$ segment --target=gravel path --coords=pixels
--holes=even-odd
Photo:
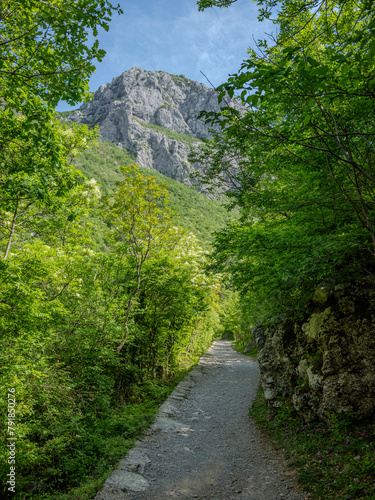
[[[303,500],[308,497],[300,491],[294,482],[293,473],[287,466],[280,453],[274,450],[268,440],[257,429],[248,415],[250,405],[255,396],[259,378],[258,365],[254,360],[235,351],[230,342],[221,340],[215,342],[197,365],[179,385],[160,409],[156,421],[143,439],[132,449],[105,483],[103,490],[96,495],[95,500],[166,500],[170,499],[253,500]]]

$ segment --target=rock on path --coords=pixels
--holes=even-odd
[[[236,500],[303,500],[308,497],[300,491],[294,482],[293,474],[286,465],[279,452],[274,451],[269,442],[257,429],[248,415],[249,408],[256,394],[259,379],[258,366],[255,361],[235,351],[230,342],[221,340],[215,342],[201,359],[198,364],[178,386],[160,409],[154,424],[143,439],[132,449],[105,483],[103,490],[96,495],[95,500],[183,500],[187,499]]]

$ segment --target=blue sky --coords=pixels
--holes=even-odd
[[[112,3],[119,3],[124,11],[122,16],[114,15],[108,32],[102,32],[99,37],[100,45],[107,53],[103,61],[97,64],[96,72],[90,80],[90,90],[95,91],[99,86],[109,82],[124,71],[134,66],[138,66],[149,71],[160,70],[175,74],[182,74],[190,79],[199,81],[209,85],[200,71],[206,74],[215,87],[224,82],[229,74],[236,72],[247,55],[247,48],[254,45],[253,37],[257,39],[264,37],[264,33],[274,32],[275,26],[268,22],[261,24],[257,21],[257,5],[250,0],[238,0],[228,9],[212,8],[200,13],[195,0],[116,0]],[[72,109],[64,103],[60,103],[58,110],[62,111]]]

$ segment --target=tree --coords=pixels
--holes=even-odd
[[[71,189],[76,189],[79,182],[79,172],[70,165],[67,158],[75,146],[83,147],[91,141],[94,135],[84,128],[61,126],[54,116],[54,108],[61,98],[72,104],[88,98],[88,79],[95,69],[93,61],[102,59],[104,52],[99,47],[96,39],[90,48],[87,43],[88,35],[97,36],[99,27],[107,30],[112,11],[122,12],[120,8],[114,6],[107,0],[85,0],[75,1],[49,0],[41,2],[37,0],[4,0],[0,7],[0,208],[0,230],[6,241],[3,258],[7,258],[17,230],[21,229],[36,232],[36,223],[60,208],[64,198]],[[68,135],[76,137],[73,142]]]
[[[168,192],[165,185],[159,184],[155,178],[141,175],[135,166],[121,167],[124,179],[112,200],[107,197],[105,201],[108,214],[106,219],[111,229],[111,239],[115,246],[118,258],[124,262],[126,277],[123,284],[119,284],[118,292],[125,293],[126,303],[123,319],[126,333],[117,349],[119,353],[125,344],[129,329],[130,314],[142,290],[149,279],[158,271],[157,267],[149,264],[159,258],[162,254],[175,246],[179,238],[179,232],[172,222],[173,211],[168,206]]]
[[[99,46],[97,38],[98,30],[102,28],[108,31],[109,24],[113,11],[123,13],[119,6],[115,6],[108,0],[48,0],[44,1],[34,0],[3,0],[0,9],[0,45],[1,49],[0,68],[0,97],[11,107],[24,100],[30,95],[37,96],[54,108],[61,99],[73,104],[88,97],[88,79],[95,69],[93,61],[101,61],[105,53]],[[94,41],[90,47],[87,42],[90,35],[94,35]]]
[[[16,142],[9,142],[2,150],[4,162],[0,174],[0,239],[3,239],[5,246],[3,259],[7,258],[11,248],[21,233],[23,241],[31,236],[39,236],[46,231],[47,225],[52,230],[51,223],[57,218],[63,216],[66,223],[79,217],[80,211],[84,210],[84,197],[77,199],[78,192],[84,193],[91,186],[85,185],[83,176],[72,164],[72,159],[96,137],[96,130],[89,131],[86,126],[72,124],[68,126],[60,123],[56,118],[48,136],[39,141],[39,147],[35,150],[35,144],[27,139],[28,132],[24,133],[24,123],[22,117],[18,117],[18,127],[12,130]],[[61,212],[65,207],[65,215]]]
[[[199,7],[200,12],[201,11],[205,10],[205,9],[213,6],[222,7],[228,7],[237,1],[238,0],[199,0],[197,3]]]
[[[374,73],[375,45],[373,41],[375,22],[371,6],[365,2],[294,2],[287,0],[281,4],[275,21],[280,29],[278,37],[258,42],[258,51],[249,49],[249,57],[243,64],[239,73],[231,76],[219,89],[219,99],[236,96],[245,107],[243,115],[227,106],[219,117],[208,114],[207,118],[221,124],[223,135],[216,137],[201,158],[207,157],[203,182],[226,181],[231,186],[230,197],[241,208],[241,224],[222,232],[217,241],[217,265],[221,268],[228,263],[238,287],[244,290],[256,289],[260,297],[267,297],[268,303],[283,302],[284,309],[300,297],[302,302],[315,282],[333,274],[339,280],[356,273],[371,272],[375,250],[375,190],[373,138],[375,134],[373,122],[375,86]],[[260,2],[260,17],[271,17],[273,2]],[[221,2],[208,2],[220,6]],[[207,2],[199,2],[203,8]]]
[[[206,253],[200,248],[194,235],[179,230],[179,241],[157,260],[152,262],[152,267],[158,272],[154,272],[140,296],[140,302],[136,317],[136,323],[138,328],[136,346],[137,351],[144,354],[143,361],[155,379],[157,370],[165,376],[174,370],[184,358],[188,357],[189,346],[195,338],[193,353],[202,352],[210,343],[212,336],[205,322],[212,311],[217,306],[219,283],[218,277],[205,271],[207,260]]]

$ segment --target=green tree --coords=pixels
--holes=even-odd
[[[241,224],[234,224],[217,238],[217,267],[229,265],[235,282],[243,291],[254,290],[269,303],[281,303],[284,309],[299,300],[306,301],[306,296],[317,281],[329,275],[341,279],[372,270],[375,252],[374,171],[373,123],[375,82],[373,78],[375,47],[373,40],[375,24],[371,6],[365,2],[282,2],[276,20],[280,30],[277,38],[259,42],[258,51],[249,49],[249,57],[243,64],[239,73],[231,76],[219,89],[219,99],[236,96],[245,107],[243,114],[226,105],[220,117],[207,115],[207,119],[220,122],[224,134],[217,135],[202,157],[206,157],[205,182],[225,181],[230,187],[230,197],[241,209]],[[272,2],[260,2],[260,17],[271,17]],[[219,2],[200,2],[201,7],[223,4]]]
[[[53,490],[76,485],[98,465],[103,464],[103,450],[112,450],[118,440],[119,428],[126,438],[120,440],[127,448],[145,415],[128,420],[127,414],[138,411],[129,405],[121,406],[124,397],[128,401],[151,399],[145,406],[149,409],[165,390],[160,388],[161,381],[170,380],[181,367],[189,366],[211,344],[217,325],[218,278],[204,272],[206,255],[198,246],[194,237],[174,226],[165,188],[151,178],[142,175],[134,168],[127,168],[117,194],[95,209],[98,216],[106,217],[110,226],[107,252],[94,252],[87,234],[85,221],[99,193],[94,180],[78,189],[70,189],[61,207],[42,222],[54,229],[48,233],[38,225],[39,234],[20,245],[14,245],[7,259],[0,260],[0,335],[2,346],[0,357],[0,382],[3,387],[14,387],[17,394],[17,435],[22,443],[18,448],[19,497],[23,495],[37,476],[48,494]],[[5,447],[0,450],[2,477],[6,478],[8,463]],[[6,416],[6,393],[0,396],[1,415]],[[113,463],[120,458],[124,448],[118,444]],[[77,216],[68,221],[67,216],[76,205]],[[6,441],[6,427],[4,423],[1,439]]]
[[[105,53],[99,46],[97,38],[99,29],[108,30],[113,10],[122,13],[120,6],[114,6],[109,0],[49,0],[41,2],[37,0],[4,0],[0,7],[0,32],[1,48],[0,71],[0,96],[7,107],[14,109],[17,103],[21,103],[30,96],[37,96],[54,108],[61,99],[73,104],[88,97],[88,79],[95,69],[94,60],[101,61]],[[95,39],[89,47],[88,38],[91,34]]]
[[[96,131],[89,131],[87,127],[61,125],[56,119],[51,129],[49,138],[52,149],[57,144],[60,150],[58,155],[50,155],[48,149],[41,147],[35,150],[33,142],[23,139],[23,119],[19,117],[20,125],[13,132],[18,133],[17,144],[11,143],[4,147],[2,152],[4,161],[0,174],[0,234],[4,248],[3,259],[7,258],[13,244],[17,241],[22,244],[28,237],[40,236],[48,230],[50,238],[52,229],[52,222],[63,216],[65,224],[79,216],[80,208],[84,208],[84,197],[77,198],[78,192],[83,193],[87,191],[88,186],[84,184],[84,177],[71,163],[72,159],[96,137]]]
[[[72,104],[88,98],[88,79],[95,69],[93,62],[102,59],[104,51],[99,48],[97,37],[99,28],[107,29],[113,11],[122,12],[108,1],[87,0],[77,1],[50,0],[41,2],[36,0],[4,0],[0,7],[0,182],[1,230],[7,241],[4,254],[7,259],[17,229],[27,229],[34,232],[36,221],[52,213],[62,202],[64,196],[78,183],[79,173],[67,162],[67,157],[74,148],[74,143],[66,134],[73,134],[81,147],[93,137],[84,129],[60,126],[54,115],[54,108],[62,98]],[[88,36],[93,34],[94,42],[89,47]]]
[[[199,246],[195,237],[180,230],[178,243],[157,261],[152,264],[156,270],[140,298],[140,307],[136,314],[136,320],[139,330],[137,344],[139,350],[141,339],[143,352],[147,354],[148,368],[154,378],[157,370],[165,376],[179,367],[182,360],[189,357],[189,346],[195,337],[196,342],[192,351],[193,355],[200,353],[212,342],[212,331],[205,331],[204,323],[210,313],[217,306],[218,300],[219,278],[205,271],[207,260],[206,254]]]
[[[140,174],[135,165],[120,168],[125,177],[114,196],[113,200],[106,198],[107,221],[111,229],[111,239],[115,246],[119,259],[123,260],[127,269],[127,279],[122,291],[127,296],[123,319],[126,333],[118,348],[119,353],[126,342],[129,329],[129,321],[131,312],[143,288],[147,282],[157,271],[157,267],[147,264],[154,261],[165,251],[172,248],[178,242],[178,233],[175,229],[172,219],[173,211],[169,208],[168,199],[168,192],[165,185],[159,184],[155,178]]]

